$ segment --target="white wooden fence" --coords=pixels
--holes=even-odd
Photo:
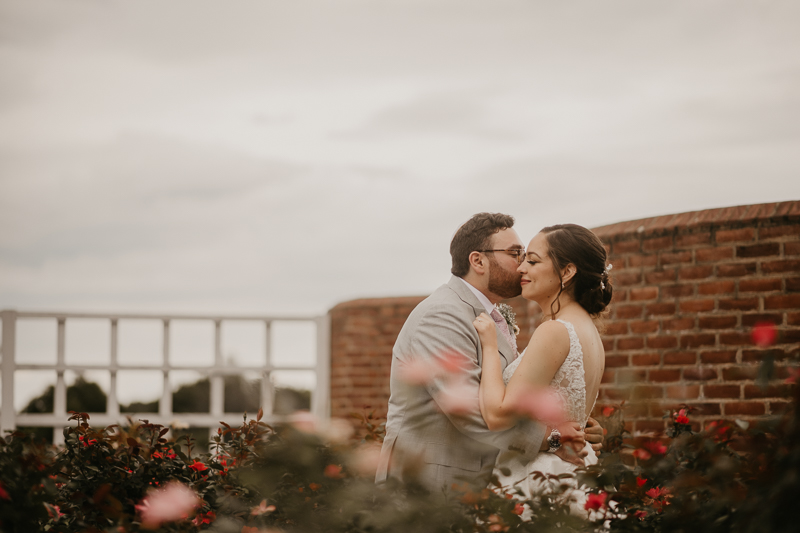
[[[67,386],[64,374],[68,371],[104,370],[111,374],[105,413],[91,414],[91,425],[98,427],[124,422],[129,415],[133,420],[144,419],[167,426],[177,419],[191,427],[207,427],[213,434],[221,421],[235,425],[242,421],[242,413],[224,413],[224,377],[230,375],[251,375],[257,372],[261,378],[260,402],[267,421],[274,421],[276,417],[273,413],[274,391],[270,373],[276,370],[309,370],[315,372],[316,384],[311,396],[311,413],[323,420],[329,418],[330,325],[328,316],[215,316],[24,312],[5,310],[0,312],[2,319],[2,360],[0,367],[2,378],[2,410],[0,414],[0,432],[20,427],[54,427],[54,444],[63,444],[63,428],[67,426]],[[118,360],[118,321],[131,319],[157,319],[163,323],[163,347],[161,364],[141,365],[120,364]],[[102,319],[110,321],[110,364],[67,364],[65,358],[65,325],[69,319]],[[210,366],[176,366],[170,363],[170,322],[176,320],[209,321],[214,324],[214,363]],[[273,322],[313,322],[316,327],[316,361],[309,365],[275,367],[272,363],[270,335]],[[257,321],[264,324],[266,337],[265,350],[265,364],[257,366],[231,366],[224,361],[221,340],[221,324],[230,321]],[[120,370],[155,370],[163,374],[163,392],[159,402],[159,413],[121,413],[117,393],[117,375]],[[56,363],[19,363],[16,357],[17,319],[44,318],[55,319],[57,324]],[[15,374],[17,370],[50,370],[56,373],[53,413],[16,413],[14,405]],[[172,389],[169,378],[172,371],[194,371],[210,379],[209,413],[172,413]]]

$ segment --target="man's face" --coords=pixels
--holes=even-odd
[[[489,263],[489,271],[488,290],[493,293],[505,299],[515,297],[521,294],[521,273],[517,272],[519,264],[516,258],[510,254],[502,251],[486,253]],[[493,235],[491,250],[525,249],[516,233],[512,228],[506,228]]]

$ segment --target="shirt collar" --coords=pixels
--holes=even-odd
[[[487,313],[491,315],[492,311],[496,308],[496,305],[491,302],[484,294],[462,278],[458,278],[470,289],[470,291],[474,294],[485,309]]]

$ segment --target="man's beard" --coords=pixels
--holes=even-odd
[[[521,275],[515,272],[511,273],[505,270],[494,260],[490,259],[491,268],[488,283],[488,290],[493,293],[505,299],[512,298],[520,295],[522,291],[521,284]]]

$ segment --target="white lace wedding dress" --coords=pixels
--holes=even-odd
[[[534,479],[532,472],[541,472],[552,476],[572,472],[578,467],[563,460],[554,454],[545,452],[539,453],[533,461],[525,462],[520,454],[512,451],[501,451],[496,461],[495,472],[504,490],[513,494],[520,488],[527,499],[533,495],[550,489],[550,484]],[[586,386],[582,347],[572,324],[562,320],[556,320],[565,326],[569,334],[570,348],[566,359],[553,378],[550,385],[563,397],[568,420],[578,422],[584,427],[587,421],[586,410]],[[572,485],[576,488],[567,495],[571,500],[576,510],[582,510],[586,495],[583,490],[577,489],[577,484]],[[503,374],[504,381],[507,385],[524,354],[508,365]],[[589,443],[587,443],[588,454],[584,461],[586,465],[595,464],[597,459]],[[511,474],[505,475],[502,471],[507,469]],[[595,398],[591,406],[594,407]]]

